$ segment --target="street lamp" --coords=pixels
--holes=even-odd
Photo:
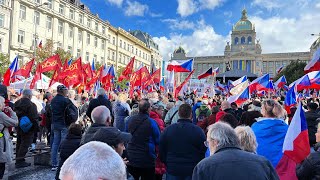
[[[34,41],[34,58],[36,58],[36,54],[37,40],[37,23],[35,20],[34,25],[34,30],[35,34]],[[36,12],[38,8],[44,5],[48,5],[48,2],[45,2],[41,4],[35,6],[35,10]]]

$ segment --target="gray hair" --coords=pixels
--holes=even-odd
[[[76,95],[76,91],[74,90],[68,90],[69,96],[70,98]]]
[[[221,109],[224,110],[231,108],[231,104],[227,101],[223,101],[221,104]]]
[[[240,141],[240,146],[244,151],[256,153],[257,145],[256,137],[252,129],[248,126],[239,126],[235,128],[235,131]]]
[[[97,91],[97,96],[104,95],[106,94],[104,89],[103,88],[99,88]]]
[[[92,119],[94,123],[101,124],[106,124],[107,119],[110,119],[110,111],[106,106],[102,105],[100,106],[96,106],[98,107],[94,108],[91,114],[91,119]]]
[[[0,106],[1,108],[5,106],[5,100],[1,95],[0,97]]]
[[[218,122],[210,126],[209,127],[208,136],[209,134],[210,139],[215,140],[218,142],[216,150],[220,149],[224,147],[231,146],[236,147],[240,147],[239,139],[238,138],[234,130],[229,124],[221,122]]]
[[[22,94],[24,98],[28,98],[31,99],[33,95],[32,90],[28,89],[24,89],[22,92]]]
[[[72,177],[72,179],[80,180],[95,179],[95,180],[99,179],[122,180],[126,180],[126,170],[125,165],[121,157],[107,144],[102,142],[93,141],[83,145],[76,150],[64,163],[61,169],[59,176],[60,179],[64,179],[64,177]]]

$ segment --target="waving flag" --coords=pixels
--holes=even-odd
[[[87,78],[91,79],[93,76],[92,70],[90,65],[88,62],[86,65],[85,63],[82,67],[82,68],[84,72],[83,73],[86,77],[84,78],[88,79]]]
[[[218,73],[219,75],[219,67],[218,67],[214,69],[213,68],[213,73],[215,77]]]
[[[243,91],[236,95],[232,96],[231,96],[226,100],[230,103],[234,102],[239,106],[243,105],[241,104],[243,103],[249,99],[250,99],[249,88],[250,87],[248,87],[243,90]]]
[[[33,89],[35,86],[36,82],[42,78],[41,75],[41,66],[39,63],[38,66],[37,66],[35,74],[30,84],[30,89]]]
[[[213,75],[213,71],[211,66],[208,70],[198,76],[198,78],[199,80],[207,77]]]
[[[145,83],[148,85],[161,83],[160,82],[161,76],[161,69],[157,69],[154,73],[151,74],[151,77],[149,81]]]
[[[14,73],[18,71],[18,56],[16,56],[12,63],[10,65],[6,72],[4,73],[3,78],[3,83],[5,86],[9,86],[10,85],[10,81],[13,76]]]
[[[59,80],[59,75],[61,71],[61,70],[58,66],[55,71],[49,84],[49,87],[51,87],[54,83],[59,82],[60,78]]]
[[[257,91],[268,90],[267,85],[268,87],[269,81],[269,74],[266,74],[262,76],[257,78],[253,81],[251,83],[249,86],[250,90],[250,92],[252,92],[256,90]]]
[[[282,148],[283,155],[278,164],[276,170],[281,180],[297,180],[296,173],[296,165],[301,162],[310,154],[310,150],[307,124],[304,112],[302,108],[302,104],[300,102],[291,122],[285,137],[283,145],[283,150]]]
[[[35,61],[35,59],[33,59],[27,63],[21,68],[14,73],[13,76],[18,76],[16,75],[22,76],[26,78],[29,77],[30,73]]]
[[[121,82],[122,80],[126,79],[130,79],[130,76],[133,72],[134,66],[135,56],[133,56],[128,64],[125,68],[121,75],[120,76],[118,80]]]
[[[244,76],[240,78],[235,81],[228,80],[230,81],[229,84],[231,85],[230,88],[233,87],[234,87],[246,81],[247,81],[247,76]]]
[[[227,87],[223,84],[219,82],[221,81],[216,81],[215,85],[219,90],[224,91],[226,88]]]
[[[310,80],[308,75],[304,75],[304,76],[295,81],[288,86],[291,87],[295,86],[296,90],[296,91],[300,91],[307,88],[310,88],[311,84]]]
[[[133,73],[130,79],[130,83],[131,87],[140,86],[144,85],[146,84],[142,83],[148,81],[151,77],[149,72],[147,68],[145,67],[147,66],[144,66],[137,71]]]
[[[283,70],[284,66],[283,64],[282,66],[280,66],[276,71],[278,75],[282,70]]]
[[[38,45],[39,48],[42,49],[42,39]]]
[[[272,80],[269,80],[268,85],[267,83],[266,89],[267,91],[271,91],[275,90],[274,85]]]
[[[274,83],[275,87],[279,89],[285,87],[283,86],[287,84],[287,82],[285,76],[284,75],[282,76]]]
[[[56,67],[62,67],[60,57],[57,53],[56,55],[54,55],[48,58],[41,63],[40,62],[41,69],[41,73],[51,71],[56,69]]]
[[[174,94],[175,98],[177,98],[180,92],[183,87],[190,79],[195,70],[193,70],[181,84],[175,89],[175,93]]]
[[[320,71],[314,71],[307,74],[307,75],[309,78],[311,85],[308,87],[311,89],[320,89]]]
[[[296,105],[297,101],[296,103],[296,94],[294,88],[295,88],[294,86],[290,88],[286,95],[284,105],[285,107],[285,111],[286,110],[288,114],[291,114],[290,108]]]
[[[249,84],[248,80],[246,80],[246,81],[240,84],[239,84],[231,89],[230,92],[232,95],[236,95],[242,92],[247,88]]]
[[[190,59],[190,60],[178,62],[179,61],[173,61],[168,64],[167,69],[168,71],[181,72],[191,72],[193,68],[193,60],[195,59]]]
[[[320,69],[320,48],[318,48],[315,53],[314,53],[312,58],[310,62],[305,66],[304,71],[306,73],[313,71],[319,71]]]
[[[165,84],[164,79],[163,77],[160,83],[160,90],[163,91],[165,90]]]

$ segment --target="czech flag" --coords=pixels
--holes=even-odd
[[[268,87],[269,81],[269,74],[266,74],[262,76],[257,78],[253,81],[251,83],[249,86],[250,90],[250,92],[252,92],[256,90],[257,91],[268,90],[267,85]]]
[[[190,60],[178,62],[179,61],[172,61],[172,62],[168,64],[167,69],[168,71],[181,72],[191,72],[193,68],[193,63],[194,59],[190,59]]]
[[[281,180],[297,180],[296,173],[296,165],[301,162],[310,154],[310,150],[307,124],[304,112],[301,103],[299,104],[286,134],[283,145],[283,150],[282,148],[283,155],[276,167],[276,170]]]
[[[218,67],[214,69],[213,70],[213,74],[216,76],[219,72],[219,67]]]
[[[199,80],[207,77],[212,75],[213,74],[213,70],[211,66],[207,71],[199,75],[198,78]]]
[[[249,88],[250,87],[248,87],[243,90],[243,91],[236,95],[232,96],[231,96],[226,100],[230,103],[234,102],[239,106],[243,103],[249,99],[250,99]]]
[[[282,70],[283,70],[284,66],[283,64],[282,66],[280,66],[276,71],[278,75]]]
[[[216,81],[215,85],[218,89],[222,91],[226,89],[226,86],[225,85],[220,83],[220,81]]]
[[[296,103],[296,94],[294,88],[296,87],[292,86],[289,90],[286,95],[284,104],[285,108],[285,109],[289,115],[290,114],[291,114],[290,108],[296,105],[297,101]]]
[[[307,75],[309,78],[311,85],[308,87],[311,89],[320,89],[320,71],[314,71],[307,74]]]
[[[18,72],[18,56],[16,56],[12,63],[11,63],[9,67],[3,76],[3,83],[5,86],[9,86],[10,85],[10,81],[13,76],[13,75],[17,70]]]
[[[165,85],[164,78],[162,78],[162,80],[160,82],[160,90],[163,91],[165,90]]]
[[[304,71],[306,73],[313,71],[318,71],[320,68],[320,49],[319,47],[315,53],[314,53],[312,58],[310,62],[305,66]]]
[[[291,87],[295,86],[296,87],[296,91],[300,91],[307,88],[310,88],[311,84],[310,80],[308,75],[304,75],[304,76],[295,81],[288,86]]]
[[[231,81],[230,79],[231,85],[232,86],[234,87],[246,81],[247,80],[247,76],[244,76],[240,78],[235,81]]]
[[[279,89],[285,87],[283,86],[287,84],[287,82],[285,76],[284,75],[282,76],[274,83],[275,87]]]

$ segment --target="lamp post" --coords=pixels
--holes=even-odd
[[[34,30],[35,34],[34,37],[35,35],[34,40],[34,58],[36,58],[36,54],[37,42],[37,23],[35,19],[34,20]],[[41,4],[35,6],[35,11],[37,11],[39,7],[43,6],[44,5],[48,5],[48,2],[45,2]],[[40,22],[40,17],[39,20]]]

